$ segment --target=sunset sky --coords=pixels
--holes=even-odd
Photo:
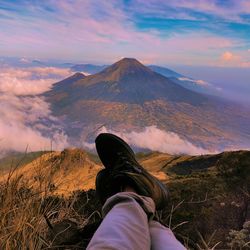
[[[6,1],[0,0],[0,56],[28,58],[46,60],[53,59],[74,62],[110,63],[123,57],[135,57],[145,63],[150,63],[167,65],[172,64],[199,65],[249,68],[250,64],[250,0],[182,0],[178,1],[170,0],[111,0],[107,1],[101,0],[64,0],[60,1],[52,0],[38,1],[24,0]]]

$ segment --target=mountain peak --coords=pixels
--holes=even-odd
[[[54,86],[54,87],[56,90],[60,90],[61,91],[70,86],[74,83],[83,79],[86,77],[85,75],[79,72],[76,72],[76,73],[61,81],[57,82]]]
[[[77,78],[82,79],[85,77],[86,77],[83,73],[79,72],[77,72],[70,77],[72,78],[76,78],[79,79]]]
[[[124,58],[119,61],[115,63],[103,70],[100,74],[103,76],[108,76],[109,80],[116,81],[118,81],[125,78],[133,76],[134,77],[140,77],[138,76],[153,74],[152,70],[145,66],[137,60],[133,58]]]
[[[62,84],[62,82],[66,83],[70,83],[84,79],[86,77],[83,73],[77,72],[67,78],[61,81]]]
[[[138,64],[142,65],[137,59],[133,58],[125,58],[127,57],[123,58],[117,62],[115,63],[124,64]]]
[[[126,68],[130,67],[137,68],[142,68],[147,69],[147,67],[145,66],[136,59],[134,58],[124,58],[120,60],[112,65],[111,66],[115,65],[122,68]]]

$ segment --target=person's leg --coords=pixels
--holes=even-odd
[[[186,249],[175,237],[172,231],[168,228],[167,228],[158,222],[153,220],[152,219],[149,223],[149,227],[151,240],[151,249],[154,250],[182,250]]]
[[[96,192],[99,199],[104,206],[104,215],[107,214],[99,228],[90,243],[88,249],[131,249],[142,250],[151,248],[149,226],[149,222],[152,218],[155,211],[155,206],[159,210],[165,208],[168,202],[168,191],[167,187],[152,175],[138,163],[133,151],[127,143],[120,138],[112,134],[104,133],[97,136],[95,142],[98,155],[105,168],[98,173],[96,179]],[[166,247],[173,245],[174,236],[167,241],[164,241],[165,244],[164,249],[171,249]],[[152,233],[153,237],[159,228],[155,227],[153,222]],[[133,191],[128,194],[121,193],[121,191]],[[128,186],[133,190],[125,190]],[[148,204],[151,204],[147,211]],[[158,239],[163,242],[162,238]]]
[[[148,219],[155,211],[155,206],[153,200],[148,197],[140,196],[132,192],[121,192],[114,195],[107,200],[103,207],[103,211],[104,219],[91,240],[87,248],[89,250],[110,249],[125,250],[145,250],[150,249],[151,243],[148,223]]]

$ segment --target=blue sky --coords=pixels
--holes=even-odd
[[[180,64],[193,65],[202,65],[226,67],[250,67],[250,0],[181,0],[177,1],[171,0],[166,1],[162,0],[88,0],[84,1],[76,0],[55,0],[35,1],[27,0],[5,1],[0,0],[0,56],[14,56],[46,60],[51,59],[56,59],[64,61],[104,63],[111,63],[123,57],[134,57],[146,63],[152,63],[166,65],[176,65]]]

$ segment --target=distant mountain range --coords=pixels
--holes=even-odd
[[[187,140],[198,146],[207,148],[220,149],[226,147],[233,147],[236,145],[242,145],[250,139],[250,112],[241,107],[227,101],[214,96],[198,93],[183,87],[178,84],[172,79],[173,75],[183,77],[176,73],[169,70],[170,77],[164,77],[161,68],[157,70],[161,70],[161,74],[155,72],[157,66],[146,67],[135,59],[125,58],[109,66],[104,68],[101,72],[87,76],[83,74],[78,73],[66,79],[55,84],[52,90],[46,93],[45,96],[52,106],[53,114],[59,118],[65,126],[65,130],[72,140],[79,141],[80,138],[87,140],[92,141],[98,127],[105,125],[105,127],[114,130],[139,131],[148,126],[156,126],[160,129],[178,134],[182,139]]]
[[[0,57],[0,61],[15,67],[27,68],[38,67],[48,67],[67,68],[74,72],[80,72],[86,75],[95,74],[100,72],[110,65],[102,65],[88,64],[90,63],[84,64],[76,64],[68,62],[65,63],[56,61],[43,61],[35,59],[19,58],[10,58]],[[216,87],[209,83],[199,80],[193,79],[189,77],[185,76],[165,67],[154,65],[148,65],[149,68],[158,73],[169,78],[179,85],[191,90],[201,93],[216,95],[221,94]]]

